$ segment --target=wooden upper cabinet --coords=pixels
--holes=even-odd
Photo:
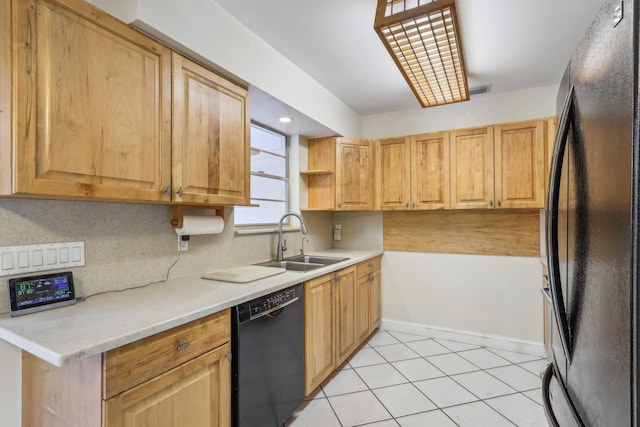
[[[536,120],[495,126],[495,194],[497,206],[505,208],[540,208],[544,206],[545,186],[545,124],[543,120]]]
[[[434,133],[412,136],[410,139],[411,143],[411,209],[448,209],[450,205],[450,190],[449,153],[450,145],[448,132]]]
[[[408,138],[398,138],[384,139],[377,142],[376,182],[377,188],[377,204],[379,209],[386,210],[404,210],[410,208],[411,190],[411,155],[410,144]]]
[[[75,0],[14,0],[13,36],[15,88],[14,92],[16,129],[14,137],[14,158],[12,182],[0,188],[10,188],[10,194],[57,197],[167,202],[171,197],[164,191],[169,187],[171,178],[171,51],[166,47],[83,1]],[[12,142],[2,139],[2,152]],[[3,159],[3,168],[10,166],[9,159]]]
[[[308,151],[308,169],[299,173],[307,176],[308,192],[308,209],[325,210],[373,210],[374,204],[374,162],[373,145],[370,140],[351,138],[324,137],[309,140]]]
[[[430,209],[447,209],[450,205],[449,174],[449,134],[445,132],[416,135],[408,137],[387,139],[378,141],[378,151],[377,172],[378,176],[377,191],[378,208],[383,210]]]
[[[336,145],[336,201],[338,210],[372,210],[374,201],[373,180],[374,176],[372,143],[368,140],[345,138],[338,138]]]
[[[12,86],[12,44],[13,37],[11,24],[12,20],[11,11],[11,1],[5,1],[0,2],[0,43],[0,194],[11,194],[12,174],[11,161],[12,151],[12,113],[13,109],[11,92]]]
[[[476,128],[452,131],[450,145],[451,207],[455,209],[481,209],[493,207],[494,189],[494,158],[493,127]]]
[[[219,76],[211,71],[174,52],[173,60],[173,197],[175,202],[194,204],[202,203],[239,204],[249,204],[249,189],[250,168],[249,161],[249,128],[250,124],[249,113],[248,91]]]
[[[535,120],[462,130],[452,132],[450,154],[451,164],[451,190],[452,208],[461,209],[505,208],[540,208],[544,206],[546,163],[545,151],[546,129],[545,120]]]

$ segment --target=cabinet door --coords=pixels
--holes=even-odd
[[[545,126],[543,120],[536,120],[495,126],[495,194],[497,207],[510,208],[544,208],[545,182]]]
[[[363,342],[369,335],[370,313],[369,315],[370,307],[370,294],[371,276],[365,275],[357,279],[356,292],[357,292],[356,299],[356,335],[357,345]]]
[[[369,299],[370,304],[369,311],[369,333],[370,333],[380,326],[381,320],[381,270],[377,270],[372,273],[369,279],[370,280]]]
[[[171,197],[163,192],[171,183],[171,54],[168,48],[82,1],[74,0],[22,0],[13,2],[16,23],[14,39],[16,120],[14,179],[11,193],[55,197],[147,201],[169,201]]]
[[[410,144],[408,139],[402,138],[388,139],[377,141],[377,151],[378,157],[376,160],[377,167],[376,171],[377,175],[376,179],[378,187],[377,190],[377,203],[380,210],[402,210],[409,209],[411,184],[410,179]]]
[[[334,352],[334,320],[333,273],[305,282],[305,296],[304,300],[305,310],[305,395],[311,394],[333,370],[335,365]]]
[[[249,180],[250,176],[249,155],[249,130],[248,91],[232,83],[209,70],[175,53],[173,53],[173,100],[174,104],[173,117],[173,187],[174,201],[193,204],[204,203],[237,204],[241,205],[249,203]]]
[[[356,269],[353,267],[338,271],[339,280],[335,282],[336,308],[336,366],[338,366],[346,360],[356,348],[356,300],[357,296],[356,291]]]
[[[436,133],[411,136],[411,209],[448,209],[450,205],[449,145],[449,133]]]
[[[372,144],[367,140],[344,138],[338,138],[336,144],[336,192],[337,210],[373,210],[374,185]]]
[[[11,93],[12,83],[12,42],[13,38],[12,31],[11,1],[2,1],[0,4],[0,40],[4,41],[0,43],[0,194],[11,194],[11,185],[12,169],[10,161],[11,157],[13,140],[12,125],[13,109]]]
[[[450,152],[451,200],[451,207],[455,209],[480,209],[494,207],[494,160],[493,127],[484,127],[451,132]]]
[[[227,344],[190,361],[110,399],[105,402],[105,426],[110,427],[132,427],[136,426],[177,427],[207,426],[226,427],[230,425],[231,364],[227,357],[231,345]]]

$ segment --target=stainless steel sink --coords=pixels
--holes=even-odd
[[[281,268],[291,271],[298,271],[303,272],[312,270],[350,259],[346,258],[307,255],[304,256],[300,255],[298,256],[291,257],[282,261],[274,260],[269,261],[256,264],[254,265],[263,266]]]
[[[337,263],[343,261],[347,260],[350,258],[331,257],[325,256],[303,255],[295,256],[285,259],[288,261],[298,262],[305,263],[312,263],[316,264],[329,265]]]
[[[286,260],[282,261],[274,260],[256,264],[254,265],[270,267],[283,268],[290,271],[301,271],[299,272],[309,271],[326,266],[323,264],[298,262]]]

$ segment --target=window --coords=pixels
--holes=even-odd
[[[251,203],[259,205],[259,207],[235,207],[235,225],[262,225],[277,224],[281,216],[288,212],[289,196],[287,136],[252,123],[251,128]]]

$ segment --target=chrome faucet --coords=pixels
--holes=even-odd
[[[297,217],[300,222],[301,233],[304,235],[308,234],[308,231],[301,216],[295,213],[287,213],[282,216],[279,221],[278,235],[277,254],[277,260],[282,262],[283,258],[283,253],[286,249],[285,244],[283,244],[282,233],[282,228],[284,219],[289,216],[293,216]]]

